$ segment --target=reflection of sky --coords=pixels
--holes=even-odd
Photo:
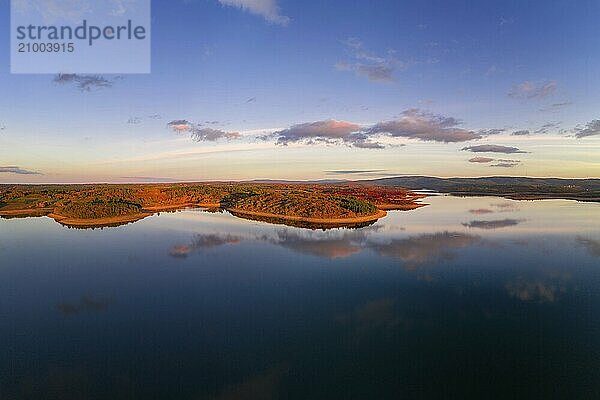
[[[10,360],[10,371],[0,365],[0,377],[14,376],[36,380],[59,361],[77,371],[85,363],[92,380],[98,375],[128,377],[150,391],[168,388],[193,392],[198,386],[218,388],[216,395],[267,384],[285,385],[291,376],[323,376],[312,386],[322,391],[337,380],[332,371],[341,368],[360,375],[362,367],[374,370],[383,381],[396,382],[396,378],[438,380],[454,376],[439,365],[463,363],[473,376],[486,372],[472,366],[493,356],[501,370],[510,372],[513,359],[546,376],[564,380],[564,368],[555,371],[552,366],[580,362],[590,383],[599,364],[583,355],[600,351],[599,313],[600,297],[600,272],[598,268],[600,236],[596,224],[599,205],[564,201],[519,202],[496,198],[457,198],[444,196],[425,199],[430,206],[410,212],[392,212],[372,226],[360,229],[308,230],[239,219],[226,214],[195,210],[163,214],[125,226],[98,230],[71,230],[45,218],[0,221],[0,359]],[[475,227],[471,221],[506,221],[520,221],[486,229]],[[427,374],[414,376],[407,365],[422,362]],[[568,353],[554,351],[556,342],[570,344]],[[540,352],[550,361],[542,366],[526,361],[540,358]],[[499,376],[497,382],[520,380],[522,375]],[[368,384],[368,376],[350,385]],[[491,213],[473,214],[476,209],[489,209]],[[467,374],[452,381],[457,386]]]

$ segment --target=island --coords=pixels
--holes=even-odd
[[[387,210],[412,210],[427,205],[418,201],[426,196],[403,189],[351,183],[337,184],[228,182],[212,182],[208,183],[143,184],[39,185],[0,185],[0,218],[48,217],[65,226],[76,228],[88,228],[118,226],[138,221],[159,212],[179,210],[192,207],[225,210],[237,217],[295,226],[312,228],[357,227],[371,224],[385,216]]]

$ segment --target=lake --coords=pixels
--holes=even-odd
[[[466,198],[435,196],[424,199],[430,206],[407,212],[393,212],[373,225],[358,229],[310,230],[239,219],[227,213],[188,210],[156,215],[126,226],[92,230],[68,229],[47,218],[0,220],[0,399],[285,399],[512,398],[600,398],[600,204],[558,200],[516,201],[493,197]]]

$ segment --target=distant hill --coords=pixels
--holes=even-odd
[[[518,199],[530,199],[561,198],[588,201],[600,201],[600,179],[595,178],[591,179],[536,178],[520,177],[492,177],[470,178],[441,178],[421,176],[402,176],[364,181],[358,181],[357,183],[400,187],[412,190],[426,189],[446,193],[462,195],[495,195]]]

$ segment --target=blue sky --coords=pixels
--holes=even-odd
[[[593,1],[384,1],[194,0],[152,1],[152,74],[143,75],[103,76],[111,87],[90,84],[90,90],[79,90],[76,81],[57,83],[54,75],[10,75],[9,2],[0,0],[0,89],[0,182],[86,182],[143,180],[147,178],[185,180],[276,178],[286,179],[359,178],[404,174],[447,176],[517,175],[581,177],[600,177],[600,28],[597,22],[600,3]],[[370,171],[346,175],[330,171]],[[174,129],[173,121],[186,121],[185,126]]]

